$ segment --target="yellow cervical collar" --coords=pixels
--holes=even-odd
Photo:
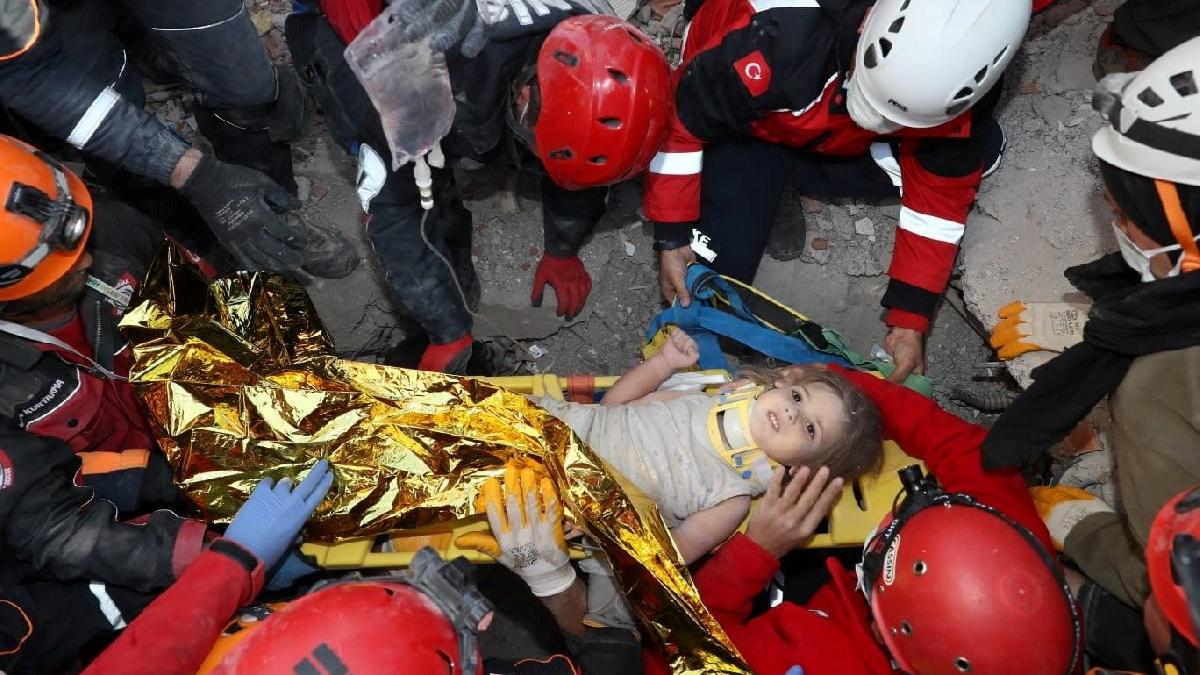
[[[743,479],[752,479],[759,470],[765,468],[768,481],[770,471],[775,465],[754,442],[750,435],[750,414],[756,400],[765,390],[763,386],[751,385],[719,395],[708,416],[707,427],[709,438],[721,458]]]

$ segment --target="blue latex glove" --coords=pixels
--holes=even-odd
[[[323,499],[330,488],[333,480],[328,461],[321,459],[313,468],[305,479],[293,489],[292,481],[286,478],[273,485],[270,478],[261,479],[250,497],[237,513],[223,536],[245,547],[262,562],[265,569],[273,568],[295,539],[308,518]]]
[[[300,552],[298,547],[293,547],[284,557],[281,562],[268,572],[267,579],[264,589],[268,591],[278,591],[288,588],[304,577],[319,572],[320,568],[310,563],[309,558]]]

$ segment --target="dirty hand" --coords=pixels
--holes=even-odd
[[[659,353],[665,364],[674,371],[682,370],[692,367],[697,363],[699,356],[699,348],[694,339],[681,329],[673,327],[667,340]]]
[[[839,496],[843,485],[841,477],[830,480],[829,468],[822,466],[814,474],[808,466],[790,467],[776,467],[769,486],[758,509],[752,513],[745,534],[766,551],[779,558],[810,539]],[[784,485],[784,472],[790,472],[790,482]]]
[[[924,334],[917,330],[892,326],[889,330],[884,341],[884,349],[892,358],[895,365],[895,369],[889,378],[890,382],[902,384],[911,373],[925,374],[924,339]]]
[[[436,51],[446,51],[457,45],[464,57],[474,58],[488,42],[486,16],[477,0],[392,0],[391,5],[404,23],[403,38],[409,42],[417,42],[429,37],[431,48]]]
[[[1108,504],[1083,490],[1072,486],[1059,485],[1054,487],[1034,487],[1029,489],[1038,513],[1047,527],[1056,548],[1061,551],[1071,530],[1088,516],[1097,513],[1114,512]]]
[[[576,256],[561,258],[545,253],[539,263],[535,272],[531,297],[531,302],[534,307],[540,307],[543,300],[543,294],[546,284],[550,284],[554,289],[557,299],[557,315],[570,321],[581,312],[591,289],[591,279],[580,258]]]
[[[315,227],[293,212],[302,206],[298,199],[259,171],[219,161],[209,154],[203,154],[179,189],[180,194],[193,204],[220,242],[236,259],[239,265],[249,271],[293,272],[301,268],[313,275],[328,278],[340,278],[356,268],[358,258],[351,245],[337,233]]]
[[[546,597],[563,592],[575,581],[576,574],[571,564],[564,539],[562,510],[558,494],[549,478],[541,478],[530,468],[519,468],[516,463],[511,462],[506,466],[503,490],[498,480],[490,479],[482,486],[491,535],[475,532],[458,537],[455,542],[459,547],[478,550],[490,555],[525,581],[535,596]]]
[[[1025,303],[1019,300],[1009,303],[1000,309],[998,315],[1001,320],[993,330],[989,341],[991,346],[998,351],[999,359],[1006,360],[1013,359],[1027,352],[1040,350],[1060,352],[1082,341],[1084,328],[1090,307],[1086,304],[1059,302],[1035,302]]]
[[[660,291],[665,302],[672,303],[677,296],[681,305],[685,307],[689,306],[691,300],[686,283],[686,271],[688,266],[697,259],[689,244],[676,249],[661,251],[659,255],[659,275]]]
[[[298,535],[304,524],[329,491],[334,478],[327,460],[322,459],[316,463],[307,477],[295,488],[290,478],[284,478],[275,483],[269,478],[261,479],[248,499],[238,511],[223,536],[239,544],[256,556],[263,564],[264,569],[271,569],[280,559]]]

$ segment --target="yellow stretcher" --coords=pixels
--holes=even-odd
[[[303,552],[314,557],[321,567],[329,569],[356,569],[408,566],[415,552],[430,545],[448,559],[461,556],[475,563],[494,562],[487,554],[457,548],[453,540],[467,532],[488,530],[486,519],[482,514],[468,519],[416,529],[395,531],[388,535],[350,540],[336,544],[304,543]],[[826,548],[860,546],[881,521],[902,489],[896,470],[918,461],[906,455],[894,442],[886,441],[884,447],[884,466],[878,474],[864,477],[845,487],[842,495],[831,511],[824,528],[808,543],[807,548]],[[565,377],[544,375],[480,378],[490,383],[520,393],[583,402],[593,401],[597,392],[612,386],[618,377],[580,375]],[[573,557],[584,557],[583,549],[572,549]]]

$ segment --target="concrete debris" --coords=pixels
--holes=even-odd
[[[1047,124],[1054,125],[1064,121],[1072,111],[1073,107],[1072,102],[1061,96],[1047,96],[1034,101],[1033,106],[1034,108]]]
[[[302,176],[296,176],[295,179],[297,186],[297,197],[301,203],[307,202],[311,194],[312,182],[309,178]]]
[[[857,235],[864,236],[873,236],[875,233],[874,223],[868,218],[862,218],[854,222],[854,228]]]
[[[828,250],[829,246],[828,240],[824,238],[814,238],[810,240],[810,248],[815,251],[823,251]]]

